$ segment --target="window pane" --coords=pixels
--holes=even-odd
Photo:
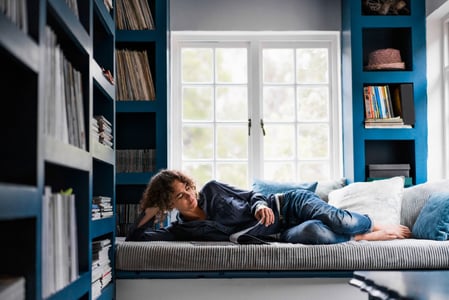
[[[329,156],[329,128],[328,124],[300,124],[298,127],[298,156],[301,160],[310,159],[327,159]]]
[[[272,124],[268,125],[265,125],[266,134],[264,138],[264,155],[265,159],[290,159],[294,157],[295,150],[295,134],[294,125],[279,125]]]
[[[302,121],[327,121],[329,117],[329,102],[328,87],[300,87],[297,89],[298,105],[298,119]]]
[[[302,181],[310,181],[327,180],[331,179],[329,178],[330,170],[329,164],[326,160],[326,162],[303,162],[299,164],[299,179]]]
[[[295,117],[295,112],[294,87],[265,87],[263,90],[263,117],[265,121],[294,121]]]
[[[247,105],[248,107],[247,91],[247,87],[233,87],[227,86],[225,87],[217,87],[216,91],[217,95],[216,102],[216,115],[218,121],[243,121],[248,119],[248,112]]]
[[[208,120],[212,120],[213,114],[213,92],[212,88],[208,87],[184,87],[183,90],[182,113],[182,117],[184,121],[189,120],[201,120],[205,121]]]
[[[212,126],[192,126],[184,125],[182,131],[183,149],[182,153],[183,155],[183,159],[211,159],[213,156],[213,140],[213,130]]]
[[[197,189],[199,190],[202,186],[213,178],[213,168],[212,163],[192,163],[184,162],[183,165],[182,169],[184,172],[192,177],[197,185]]]
[[[245,126],[229,126],[217,125],[217,155],[219,159],[245,159],[248,157],[247,152],[248,146],[248,142],[247,127],[245,123]]]
[[[192,48],[183,48],[181,56],[182,61],[181,65],[182,81],[184,82],[199,83],[212,82],[213,76],[213,54],[212,49]]]
[[[294,181],[296,177],[294,173],[294,169],[293,162],[287,162],[283,161],[285,162],[265,162],[264,165],[264,178],[268,180],[279,181],[290,182]]]
[[[324,48],[320,49],[306,48],[301,49],[297,49],[296,53],[297,57],[297,70],[296,68],[297,76],[297,83],[328,83],[328,73],[329,69],[328,64],[328,50]]]
[[[247,48],[220,48],[216,50],[217,82],[222,83],[247,83]]]
[[[248,188],[248,165],[245,163],[217,163],[217,178],[218,180],[240,188]]]
[[[263,79],[264,83],[292,83],[294,80],[294,54],[293,49],[263,49]]]

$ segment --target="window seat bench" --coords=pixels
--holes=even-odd
[[[312,245],[281,243],[240,245],[229,242],[167,242],[127,242],[121,237],[116,238],[115,258],[115,278],[202,278],[206,277],[231,278],[244,277],[248,278],[283,277],[352,277],[352,272],[358,270],[424,270],[449,269],[449,240],[419,239],[415,238],[385,241],[353,241],[329,245]],[[432,182],[428,182],[404,189],[400,213],[401,223],[412,229],[420,213],[432,195],[442,192],[449,194],[449,179]],[[440,215],[446,211],[442,208],[435,212],[434,219],[446,217]],[[335,183],[331,186],[339,186]]]
[[[162,278],[253,277],[346,277],[356,270],[404,270],[449,269],[449,241],[440,241],[416,239],[410,239],[386,241],[351,241],[343,243],[330,245],[311,245],[280,243],[274,243],[267,245],[239,245],[227,242],[126,242],[118,238],[116,243],[115,262],[116,278]]]

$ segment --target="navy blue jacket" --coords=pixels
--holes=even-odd
[[[234,233],[257,224],[258,222],[254,216],[255,210],[259,204],[263,204],[273,209],[276,219],[274,224],[268,227],[262,225],[258,225],[247,234],[262,237],[278,233],[280,225],[279,218],[279,213],[273,195],[266,197],[261,194],[252,191],[240,189],[229,185],[212,180],[205,185],[199,192],[198,205],[202,208],[206,215],[206,220],[194,221],[188,221],[184,219],[182,215],[178,213],[175,221],[168,226],[164,228],[156,230],[152,229],[154,218],[142,226],[137,229],[137,225],[145,213],[142,213],[131,228],[126,239],[128,241],[172,241],[176,240],[181,241],[228,241],[230,235]]]

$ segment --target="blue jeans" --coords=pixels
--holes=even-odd
[[[283,227],[280,238],[282,242],[312,244],[334,244],[349,241],[354,235],[369,232],[372,226],[372,220],[366,215],[337,208],[325,202],[315,194],[306,190],[293,190],[284,194],[284,200],[281,208],[281,212],[283,219]]]

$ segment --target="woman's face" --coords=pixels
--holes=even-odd
[[[198,204],[196,196],[196,190],[191,187],[177,180],[172,183],[172,187],[174,191],[172,195],[172,206],[181,212],[185,211],[194,210]]]

